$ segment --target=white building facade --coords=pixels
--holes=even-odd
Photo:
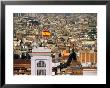
[[[52,75],[52,63],[51,50],[45,47],[41,47],[35,48],[35,46],[32,50],[31,64],[31,75],[35,75],[39,76],[40,75]]]

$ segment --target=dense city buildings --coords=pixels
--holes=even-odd
[[[95,13],[14,13],[13,16],[13,29],[14,27],[13,34],[14,32],[13,41],[13,45],[14,51],[13,49],[14,57],[14,74],[18,75],[21,74],[31,75],[31,64],[32,52],[33,48],[39,49],[37,48],[42,47],[50,49],[51,53],[52,61],[52,75],[64,75],[68,74],[73,75],[82,75],[83,73],[83,69],[97,69],[97,14]],[[70,65],[65,67],[64,64],[67,62],[68,62],[69,56],[71,55],[73,47],[74,44],[74,51],[76,54],[77,61],[71,61],[71,63]],[[57,68],[60,67],[63,66],[62,69]],[[40,72],[42,74],[43,70],[38,72]],[[37,50],[36,53],[38,53]]]

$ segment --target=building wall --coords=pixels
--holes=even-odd
[[[34,56],[32,57],[31,58],[31,75],[36,75],[36,68],[37,70],[36,65],[36,61],[38,61],[36,60],[41,61],[39,60],[44,61],[42,60],[46,61],[46,75],[51,75],[52,73],[52,58],[49,56]]]
[[[81,63],[92,62],[97,63],[97,53],[95,52],[84,52],[80,53],[80,54],[79,58],[78,58]]]

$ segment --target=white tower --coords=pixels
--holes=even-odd
[[[52,63],[51,50],[46,47],[37,47],[39,48],[34,47],[32,50],[31,64],[31,75],[39,75],[37,76],[42,75],[52,75]]]

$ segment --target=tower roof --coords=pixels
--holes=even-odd
[[[36,47],[38,48],[34,47],[32,50],[32,52],[49,52],[50,54],[51,50],[46,47]]]
[[[32,50],[32,53],[29,55],[34,56],[51,56],[51,50],[46,47],[36,47],[38,48],[34,47]]]

